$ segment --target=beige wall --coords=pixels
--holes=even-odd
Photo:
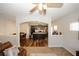
[[[29,38],[30,34],[30,25],[27,23],[24,23],[20,24],[20,32],[22,32],[26,33],[26,38]]]
[[[13,45],[14,46],[18,46],[18,37],[15,35],[13,35],[11,34],[16,33],[16,22],[15,18],[9,18],[11,19],[7,18],[0,18],[0,40],[1,42],[5,42],[10,41]],[[12,19],[14,20],[11,20]]]
[[[7,20],[6,23],[7,21],[6,27],[7,31],[6,29],[7,35],[13,35],[11,34],[16,33],[16,21]]]
[[[26,33],[28,25],[27,23],[23,23],[21,24],[20,25],[20,32],[25,32]]]
[[[0,35],[4,35],[5,33],[5,26],[6,28],[5,24],[5,20],[1,18],[0,21]]]
[[[14,21],[10,19],[0,19],[0,35],[13,35],[11,34],[16,33],[16,21]]]

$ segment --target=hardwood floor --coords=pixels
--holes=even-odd
[[[39,40],[27,39],[23,39],[20,41],[20,45],[23,47],[47,47],[48,45],[48,39],[39,39],[41,40],[37,39]]]

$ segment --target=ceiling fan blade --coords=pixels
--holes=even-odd
[[[45,16],[46,14],[46,9],[42,8],[42,10],[39,10],[39,14]]]
[[[46,3],[48,8],[61,8],[63,5],[63,3]]]
[[[38,5],[37,5],[31,9],[30,12],[32,13],[36,11],[38,7]]]
[[[45,14],[46,16],[46,9],[43,8],[42,12],[44,17]]]

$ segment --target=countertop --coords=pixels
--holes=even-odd
[[[32,34],[47,34],[47,32],[35,32]]]

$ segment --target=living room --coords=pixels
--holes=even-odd
[[[72,22],[73,23],[79,22],[78,21],[79,19],[79,10],[78,12],[79,8],[78,3],[62,3],[62,7],[58,8],[47,8],[46,13],[45,15],[40,14],[38,9],[36,12],[35,10],[33,14],[29,14],[29,11],[33,8],[33,4],[32,3],[16,4],[12,4],[2,3],[4,4],[0,4],[1,9],[0,10],[0,28],[1,26],[0,33],[0,40],[3,44],[4,43],[8,41],[10,41],[12,43],[13,47],[20,47],[20,32],[21,32],[20,30],[24,28],[20,28],[20,25],[26,22],[37,22],[35,23],[39,22],[38,23],[40,22],[46,24],[47,24],[48,28],[48,46],[46,47],[24,47],[27,51],[29,56],[30,55],[46,55],[59,56],[59,55],[61,56],[64,54],[64,55],[70,55],[68,56],[74,55],[74,56],[76,55],[76,51],[79,51],[79,46],[78,48],[79,43],[78,32],[79,28],[78,27],[79,23],[77,23],[76,27],[77,26],[75,29],[78,28],[78,30],[73,30]],[[53,52],[53,50],[56,51],[63,51],[65,50],[66,48],[66,50],[65,54],[64,53],[65,52],[59,52],[59,53],[55,52]],[[53,35],[53,33],[55,29],[56,32]],[[29,36],[27,35],[28,33],[26,35],[28,39]],[[26,31],[28,32],[27,29]],[[36,6],[35,4],[34,6]],[[27,28],[26,26],[25,28]],[[68,54],[67,52],[68,50]],[[63,53],[62,55],[61,53],[62,53]],[[64,50],[63,49],[64,47]],[[34,53],[35,52],[37,53]],[[45,53],[42,53],[43,52]],[[58,54],[55,54],[56,53]]]

